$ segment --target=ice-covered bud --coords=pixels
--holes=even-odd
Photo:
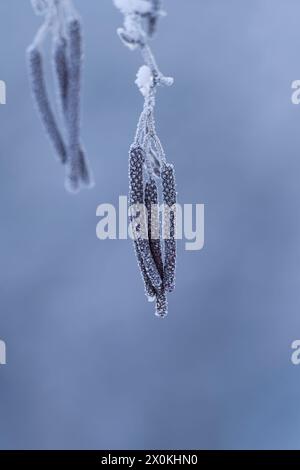
[[[153,85],[153,76],[151,70],[148,66],[144,65],[138,70],[136,81],[135,82],[143,96],[146,97],[148,96]]]
[[[159,78],[159,82],[161,85],[168,86],[168,87],[173,85],[174,83],[174,79],[175,78],[171,77],[160,76]]]

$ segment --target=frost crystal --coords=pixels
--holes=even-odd
[[[153,77],[151,71],[151,69],[146,65],[142,65],[144,66],[141,66],[137,74],[137,78],[135,82],[139,88],[142,94],[145,98],[148,96],[153,85]]]

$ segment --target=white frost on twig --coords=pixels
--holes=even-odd
[[[161,13],[161,0],[143,0],[143,3],[147,3],[150,8],[146,15],[139,12],[134,7],[135,2],[139,3],[140,0],[113,0],[117,6],[124,14],[124,19],[123,28],[118,28],[118,33],[122,41],[131,49],[139,48],[143,57],[144,65],[139,69],[135,83],[144,97],[144,108],[138,124],[135,140],[135,144],[142,146],[145,150],[146,154],[145,164],[148,170],[149,175],[160,177],[160,168],[165,159],[164,151],[156,132],[154,114],[156,89],[159,85],[170,86],[174,83],[173,78],[164,76],[159,69],[149,43],[150,38],[156,25],[157,18]]]
[[[153,79],[153,93],[155,90],[156,86],[161,85],[169,86],[173,84],[173,78],[164,76],[160,71],[157,65],[155,58],[149,45],[149,41],[155,29],[158,17],[162,14],[160,0],[114,0],[114,2],[124,15],[124,20],[123,27],[117,30],[119,36],[124,44],[132,50],[140,48],[145,64],[151,71]],[[147,4],[148,9],[145,14],[143,8],[141,8],[141,4]]]

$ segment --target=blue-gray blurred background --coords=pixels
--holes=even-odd
[[[277,449],[300,448],[300,369],[291,364],[291,343],[300,336],[300,108],[291,103],[291,82],[300,78],[300,5],[299,0],[165,0],[166,17],[153,44],[161,70],[177,79],[173,88],[158,90],[157,125],[169,159],[176,164],[179,198],[181,203],[204,203],[206,207],[205,248],[199,252],[186,252],[180,242],[176,291],[170,298],[170,315],[164,322],[157,319],[146,299],[130,241],[99,241],[96,237],[96,207],[102,202],[117,203],[120,194],[127,194],[127,156],[143,101],[133,81],[142,58],[123,47],[115,32],[123,19],[110,0],[76,0],[85,25],[85,67],[84,72],[83,135],[97,183],[95,189],[71,197],[63,188],[63,172],[42,129],[31,101],[26,71],[25,51],[41,22],[32,12],[29,0],[0,0],[0,79],[7,82],[7,106],[0,106],[0,339],[6,340],[8,365],[0,367],[0,448],[5,449],[177,449]]]

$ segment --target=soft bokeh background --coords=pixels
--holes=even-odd
[[[84,82],[83,135],[97,183],[96,189],[71,197],[63,189],[63,170],[53,157],[53,152],[43,132],[30,98],[24,54],[41,20],[33,15],[29,0],[0,0],[0,79],[7,81],[8,104],[0,107],[0,215],[1,266],[0,275],[0,337],[7,342],[8,365],[0,368],[0,448],[5,449],[114,449],[175,448],[223,449],[300,448],[300,369],[291,364],[291,342],[300,336],[300,108],[291,104],[291,81],[300,78],[300,4],[298,0],[165,0],[168,17],[161,22],[159,34],[153,45],[162,71],[177,78],[173,89],[159,90],[157,116],[158,128],[170,160],[176,164],[179,196],[182,203],[206,203],[206,245],[201,252],[186,252],[180,242],[176,291],[170,298],[170,315],[164,322],[156,318],[146,300],[130,241],[99,241],[95,236],[97,205],[104,202],[117,203],[119,194],[127,194],[127,155],[143,100],[132,81],[141,62],[140,56],[125,49],[114,32],[123,19],[110,0],[76,0],[85,24],[86,53]]]

